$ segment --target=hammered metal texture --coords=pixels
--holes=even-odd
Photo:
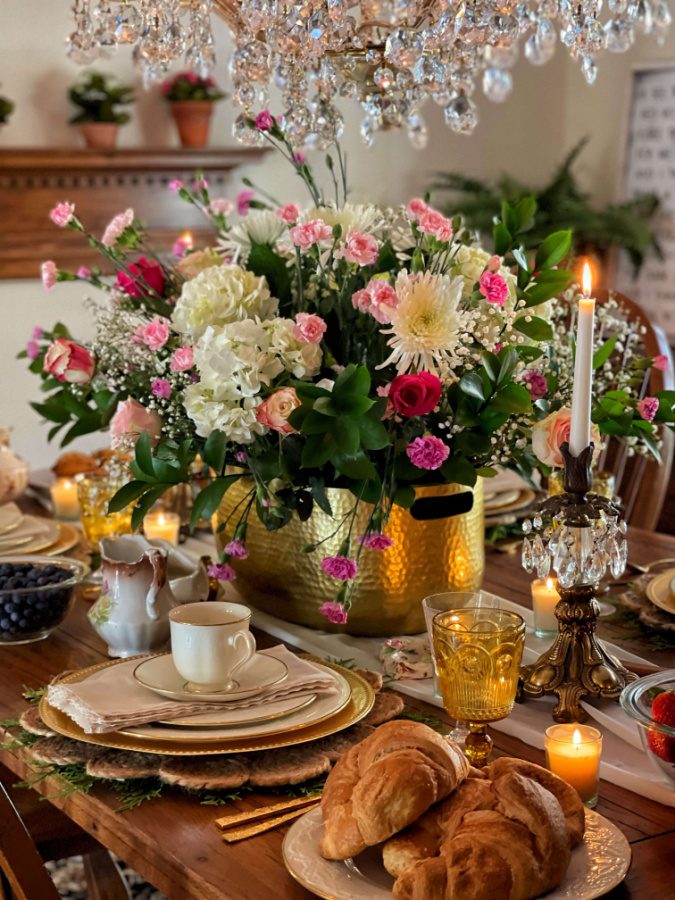
[[[286,527],[269,533],[255,515],[250,516],[246,540],[250,552],[247,561],[236,561],[238,592],[244,601],[259,609],[291,622],[331,631],[376,636],[419,633],[426,630],[421,602],[424,597],[437,592],[475,590],[481,585],[484,568],[483,482],[479,477],[474,491],[474,503],[471,512],[448,518],[426,521],[414,520],[408,511],[394,506],[387,530],[395,545],[383,552],[364,550],[360,557],[358,582],[347,626],[332,626],[317,610],[323,602],[334,598],[340,583],[322,571],[320,565],[323,556],[337,553],[343,534],[326,541],[315,553],[303,554],[302,547],[325,540],[354,505],[354,496],[346,490],[332,488],[327,490],[334,516],[330,517],[316,506],[309,520],[303,523],[295,516]],[[250,489],[242,479],[226,493],[217,515],[217,522],[225,522]],[[447,496],[471,490],[463,485],[452,485],[416,488],[417,497]],[[372,507],[363,503],[353,533],[357,536],[365,531]],[[232,535],[225,529],[215,537],[220,550]]]

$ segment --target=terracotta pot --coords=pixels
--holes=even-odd
[[[170,104],[172,114],[178,130],[182,147],[205,147],[208,143],[211,117],[213,112],[213,101],[175,101]]]
[[[321,557],[337,550],[340,537],[329,540],[315,553],[302,553],[303,546],[317,543],[332,534],[336,524],[353,508],[354,496],[345,489],[327,488],[334,519],[315,506],[311,517],[303,523],[295,516],[285,527],[273,532],[267,531],[255,514],[250,516],[246,539],[249,559],[233,561],[239,577],[233,585],[243,602],[288,621],[328,631],[377,636],[419,633],[426,629],[421,602],[424,597],[438,592],[477,590],[481,583],[484,569],[483,483],[480,477],[473,491],[473,503],[470,511],[459,515],[424,520],[399,507],[394,507],[386,532],[394,539],[394,546],[383,552],[363,550],[359,563],[359,579],[347,625],[333,626],[317,611],[322,601],[334,598],[337,582],[321,570]],[[242,478],[226,492],[215,518],[217,525],[228,523],[215,537],[219,552],[231,537],[235,507],[244,500],[251,486]],[[452,484],[436,487],[416,487],[417,498],[437,503],[472,490],[464,486]],[[353,534],[362,534],[366,527],[373,507],[362,503]]]
[[[81,123],[80,129],[84,137],[87,147],[95,149],[110,149],[116,146],[119,127],[118,123],[100,122]]]

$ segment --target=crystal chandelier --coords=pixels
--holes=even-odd
[[[603,51],[618,53],[629,50],[638,34],[652,34],[662,42],[672,19],[666,0],[607,0],[608,15],[601,20],[602,0],[389,0],[303,0],[293,3],[280,0],[213,0],[213,5],[234,31],[235,48],[230,63],[235,102],[241,111],[235,123],[235,135],[246,144],[260,140],[246,122],[269,103],[269,86],[280,88],[285,131],[297,147],[307,144],[325,148],[342,134],[344,124],[335,100],[342,97],[360,104],[364,114],[360,129],[364,141],[371,145],[378,130],[405,127],[414,146],[425,147],[428,134],[421,107],[429,100],[443,107],[446,123],[455,133],[470,134],[479,120],[473,93],[479,80],[488,99],[502,103],[513,89],[512,70],[523,42],[525,57],[536,66],[550,61],[559,39],[580,66],[587,82],[592,85],[597,75],[596,57]],[[122,43],[132,44],[147,83],[160,76],[172,62],[184,54],[186,64],[205,74],[213,62],[213,38],[210,26],[211,0],[74,0],[76,27],[69,39],[69,52],[75,60],[88,63]]]

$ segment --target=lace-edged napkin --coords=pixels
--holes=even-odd
[[[288,669],[288,675],[284,680],[257,695],[229,703],[211,704],[200,702],[166,700],[138,683],[132,675],[139,662],[138,658],[97,671],[81,682],[69,684],[55,683],[49,686],[47,696],[49,704],[66,714],[87,733],[102,733],[147,723],[217,710],[257,707],[293,696],[312,693],[328,694],[337,691],[335,680],[324,670],[292,653],[283,644],[260,652],[284,662]]]

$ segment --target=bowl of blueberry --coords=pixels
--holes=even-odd
[[[70,607],[74,589],[89,573],[88,565],[72,558],[53,558],[46,556],[17,556],[0,557],[0,645],[27,643],[44,639],[63,621]]]

